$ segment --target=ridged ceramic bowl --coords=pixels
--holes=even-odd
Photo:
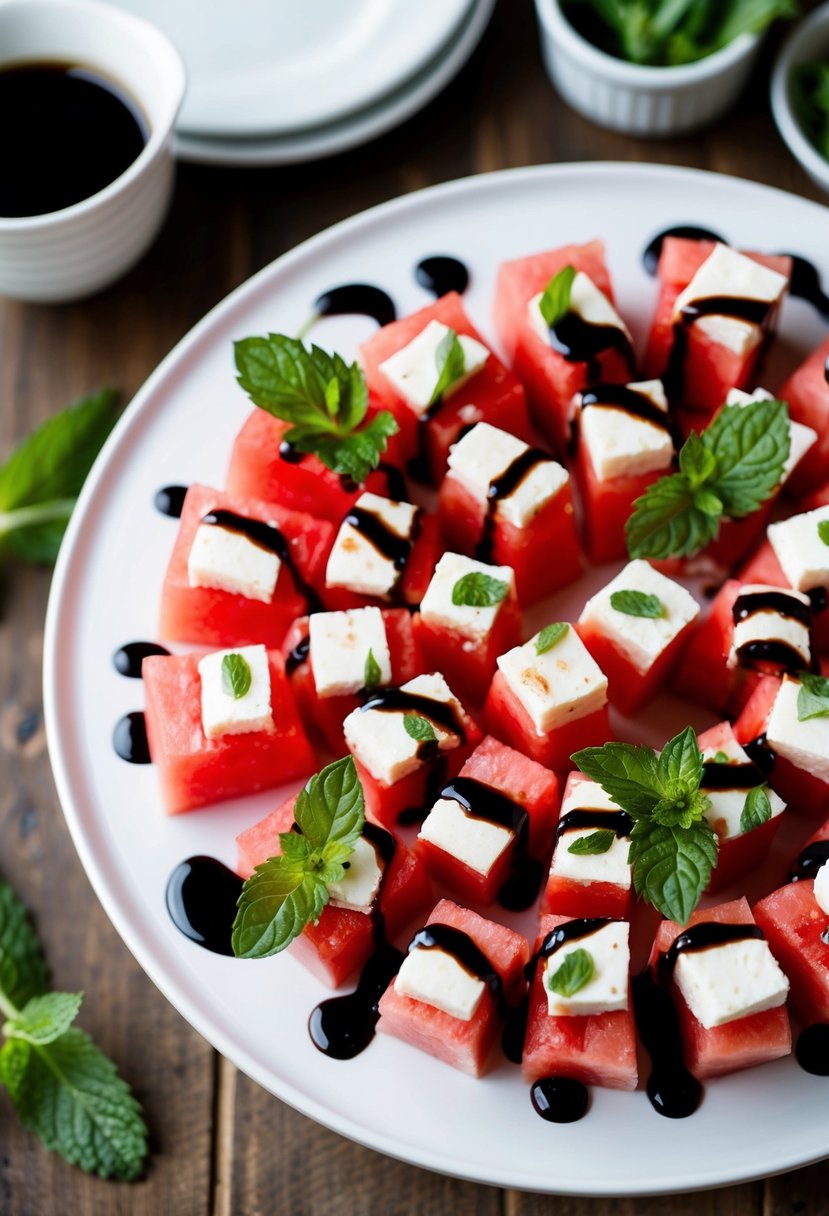
[[[663,137],[688,131],[710,122],[734,103],[747,82],[761,43],[760,35],[742,34],[724,48],[696,62],[672,67],[641,66],[609,55],[585,39],[564,16],[559,0],[535,0],[543,56],[552,84],[570,106],[601,126],[642,137]]]
[[[31,302],[63,302],[89,295],[114,282],[141,257],[157,235],[167,211],[173,188],[172,130],[185,91],[185,70],[180,57],[168,39],[149,23],[95,0],[7,0],[0,4],[0,68],[19,63],[51,61],[83,64],[118,82],[133,98],[147,118],[150,135],[140,155],[122,174],[101,191],[63,210],[30,217],[0,218],[0,294]],[[3,165],[2,172],[16,172],[15,166]]]
[[[792,154],[812,180],[829,194],[829,163],[813,145],[804,132],[795,114],[792,103],[790,82],[793,69],[804,62],[818,60],[829,61],[829,3],[821,6],[794,30],[782,48],[774,69],[771,87],[771,105],[778,131]]]

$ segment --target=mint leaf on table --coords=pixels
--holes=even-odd
[[[751,831],[769,821],[772,816],[772,810],[766,786],[757,786],[749,791],[746,797],[745,804],[740,816],[740,828],[743,833]]]
[[[799,676],[800,686],[798,693],[797,704],[798,720],[805,721],[817,717],[829,716],[829,679],[809,672],[801,672]]]
[[[457,580],[452,589],[452,603],[456,606],[491,607],[497,605],[506,597],[509,587],[507,582],[478,571],[471,571]]]
[[[34,1045],[46,1045],[58,1038],[72,1025],[79,1011],[83,998],[82,993],[70,993],[50,992],[32,998],[4,1025],[3,1030],[6,1037],[22,1039]]]
[[[329,468],[360,483],[376,468],[391,436],[398,431],[397,423],[388,411],[379,411],[367,425],[363,426],[368,406],[368,392],[364,376],[357,362],[348,365],[338,354],[331,354],[314,345],[306,347],[300,340],[279,334],[270,334],[264,337],[249,337],[236,342],[234,348],[238,382],[256,405],[277,418],[292,424],[283,439],[300,452],[314,454]]]
[[[8,883],[0,880],[0,990],[9,1006],[20,1009],[32,998],[46,992],[49,986],[49,969],[27,911]]]
[[[417,741],[436,742],[437,738],[432,724],[425,718],[414,713],[408,713],[404,715],[403,724],[407,734],[413,739]]]
[[[568,853],[575,855],[600,855],[608,852],[616,838],[616,833],[610,829],[600,829],[585,836],[577,838],[568,848]]]
[[[574,996],[586,986],[592,978],[594,973],[594,966],[592,957],[588,951],[582,948],[578,948],[567,955],[553,975],[548,978],[547,983],[551,991],[566,998]]]
[[[224,655],[222,662],[221,669],[222,687],[224,692],[236,700],[242,699],[250,690],[252,682],[252,674],[250,666],[244,656],[236,652]]]
[[[465,374],[465,357],[463,349],[456,331],[450,328],[443,336],[435,352],[435,363],[438,375],[437,381],[430,400],[430,404],[434,404]]]
[[[105,389],[72,405],[41,424],[15,448],[0,470],[0,550],[6,550],[18,559],[43,564],[54,562],[77,497],[97,455],[117,420],[117,395],[114,390]]]
[[[570,309],[572,288],[576,274],[576,270],[572,265],[568,264],[559,271],[548,283],[539,302],[539,309],[546,325],[552,329],[566,316]]]
[[[636,590],[621,590],[612,592],[610,599],[611,607],[616,611],[623,614],[641,618],[658,619],[665,615],[664,605],[656,595],[644,593]]]
[[[294,810],[297,831],[280,834],[281,854],[259,865],[243,887],[232,932],[232,947],[237,958],[263,958],[282,951],[312,920],[315,924],[328,902],[330,884],[341,880],[345,873],[344,863],[352,853],[365,823],[363,791],[351,756],[332,763],[312,777],[298,797]]]
[[[536,653],[540,655],[547,652],[566,636],[570,627],[568,623],[564,622],[553,622],[542,629],[537,636],[535,643]]]

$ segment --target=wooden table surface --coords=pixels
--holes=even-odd
[[[192,1030],[146,978],[114,931],[91,889],[68,835],[55,794],[45,746],[41,697],[42,626],[49,583],[47,571],[14,568],[4,579],[0,625],[0,874],[12,881],[35,914],[59,988],[87,991],[81,1022],[116,1060],[146,1109],[153,1151],[145,1180],[132,1186],[102,1182],[66,1165],[20,1129],[6,1096],[0,1096],[0,1213],[4,1216],[237,1213],[306,1216],[445,1213],[454,1216],[540,1216],[599,1216],[608,1213],[684,1216],[700,1212],[739,1216],[829,1212],[829,1162],[768,1181],[683,1197],[615,1201],[541,1197],[450,1180],[382,1157],[323,1129],[270,1096],[221,1058]],[[483,43],[457,80],[423,112],[400,129],[359,151],[310,166],[254,171],[181,167],[171,216],[158,243],[142,264],[114,289],[88,302],[53,309],[0,302],[0,452],[68,400],[108,383],[120,387],[127,401],[167,352],[209,308],[255,271],[314,232],[372,205],[432,183],[498,168],[536,163],[604,159],[686,164],[760,180],[813,198],[818,196],[779,140],[768,112],[766,61],[740,107],[707,132],[666,142],[641,142],[601,131],[565,108],[543,73],[530,0],[501,0]]]

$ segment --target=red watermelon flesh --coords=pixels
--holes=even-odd
[[[779,390],[779,397],[788,402],[791,418],[817,431],[818,439],[797,465],[789,481],[788,488],[794,495],[799,496],[814,490],[829,477],[829,382],[827,378],[827,362],[829,358],[829,338],[827,338],[788,379]]]
[[[767,939],[774,954],[791,983],[791,1000],[799,1018],[807,1025],[816,1022],[829,1023],[829,945],[822,939],[829,923],[829,918],[814,899],[812,879],[802,879],[778,889],[755,905],[754,914]]]

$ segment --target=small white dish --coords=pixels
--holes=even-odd
[[[829,61],[829,3],[825,3],[795,28],[783,46],[776,61],[771,84],[771,106],[778,130],[789,150],[812,180],[823,190],[829,193],[829,162],[818,151],[804,133],[793,109],[790,84],[792,69],[807,61],[820,60]]]
[[[149,126],[149,139],[137,159],[105,189],[63,210],[27,217],[0,217],[0,294],[31,302],[63,302],[88,296],[115,281],[140,258],[158,234],[171,198],[174,174],[172,131],[185,90],[185,72],[180,56],[165,36],[148,23],[93,0],[8,0],[0,5],[0,67],[29,62],[81,63],[120,83],[142,109]],[[14,166],[4,166],[4,172],[16,171]]]
[[[705,125],[733,105],[746,83],[762,41],[759,35],[743,34],[720,50],[694,63],[669,67],[644,66],[613,57],[593,45],[578,33],[562,12],[560,0],[535,0],[543,56],[552,84],[570,106],[601,126],[642,137],[665,137]]]

